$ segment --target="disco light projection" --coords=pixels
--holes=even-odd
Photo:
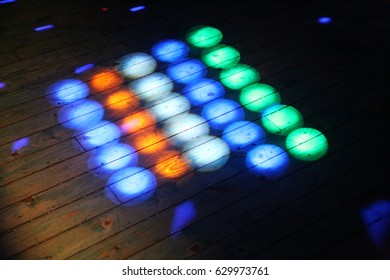
[[[79,80],[73,79],[66,79],[55,83],[49,87],[46,93],[47,100],[54,105],[61,105],[71,103],[75,101],[83,99],[88,96],[89,92],[88,85],[83,82]]]
[[[255,147],[248,152],[246,156],[246,164],[250,172],[267,180],[274,180],[284,175],[288,168],[289,163],[289,159],[287,153],[280,147],[275,145],[269,144],[264,144]]]
[[[139,100],[135,95],[135,94],[130,91],[126,89],[121,89],[119,90],[114,92],[108,95],[105,104],[108,108],[106,109],[111,109],[113,110],[126,112],[130,112],[138,108],[140,102]]]
[[[130,84],[130,88],[136,93],[138,98],[145,101],[153,101],[164,97],[172,92],[173,87],[173,83],[171,79],[167,76],[161,73],[154,73],[134,81]]]
[[[148,110],[153,114],[158,121],[164,121],[172,117],[185,113],[189,112],[191,108],[191,104],[186,97],[180,94],[176,93],[172,93],[167,96],[163,98],[150,103],[147,106]]]
[[[275,105],[280,104],[281,99],[279,93],[276,89],[269,85],[256,83],[248,86],[242,89],[240,93],[239,99],[241,104],[246,108],[251,111],[260,112],[269,107]]]
[[[132,136],[131,140],[134,147],[139,153],[146,154],[157,154],[162,152],[168,148],[170,144],[166,137],[160,130],[154,129],[150,129],[143,132],[137,133]]]
[[[284,105],[275,105],[270,107],[263,111],[261,121],[264,128],[270,133],[284,136],[290,133],[290,132],[303,126],[303,118],[299,111],[294,108],[295,107]]]
[[[229,146],[226,142],[219,138],[214,136],[207,135],[203,135],[193,139],[185,144],[183,148],[183,155],[188,159],[189,163],[192,167],[198,171],[203,172],[209,172],[217,170],[223,167],[227,162],[229,158],[230,154]]]
[[[203,108],[201,114],[204,119],[207,120],[210,126],[215,129],[220,130],[224,129],[228,125],[236,121],[243,120],[245,115],[243,108],[237,103],[231,100],[225,99],[216,99],[206,104]]]
[[[172,143],[177,146],[181,147],[187,142],[203,135],[209,134],[209,126],[204,118],[194,114],[185,114],[170,119],[165,122],[164,127],[164,132]]]
[[[5,88],[6,84],[4,82],[0,82],[0,89],[1,89]]]
[[[265,143],[266,134],[262,128],[258,125],[252,122],[248,121],[237,121],[229,125],[223,130],[222,139],[228,144],[231,151],[234,152],[240,151],[247,152],[255,146]]]
[[[216,46],[203,50],[202,55],[202,61],[208,66],[214,68],[222,69],[229,68],[237,64],[240,60],[240,53],[233,47],[221,44]]]
[[[33,29],[37,32],[45,31],[46,30],[53,29],[55,26],[51,24],[43,26],[40,26]]]
[[[146,128],[152,128],[156,125],[156,120],[154,116],[149,112],[145,110],[144,110],[137,112],[130,115],[124,118],[121,122],[120,126],[122,133],[127,133],[129,134],[134,133]]]
[[[305,161],[312,161],[317,160],[323,157],[326,153],[328,149],[328,143],[326,137],[319,131],[315,129],[309,128],[299,128],[289,133],[286,139],[286,147],[288,151],[294,158]]]
[[[0,4],[4,4],[16,2],[16,0],[0,0]]]
[[[94,170],[98,169],[98,172],[108,172],[115,171],[121,169],[125,167],[133,166],[137,165],[138,161],[138,155],[136,151],[132,146],[122,143],[114,143],[105,145],[97,149],[92,151],[91,155],[88,161],[88,166],[90,170]]]
[[[185,58],[188,54],[190,50],[187,44],[181,41],[177,40],[169,39],[171,40],[165,40],[161,41],[152,47],[151,52],[154,57],[158,60],[164,62],[171,63],[180,59],[181,59]]]
[[[141,5],[140,6],[136,6],[129,9],[131,12],[136,12],[146,9],[146,7]]]
[[[84,72],[88,70],[93,68],[96,65],[92,64],[86,64],[88,65],[84,65],[75,69],[74,72],[75,74],[79,74]]]
[[[254,83],[258,82],[260,78],[260,74],[253,67],[243,64],[238,64],[230,68],[223,69],[220,74],[220,79],[223,85],[229,88],[234,90],[238,90],[244,87]]]
[[[90,87],[97,92],[102,92],[118,87],[123,84],[124,80],[123,76],[118,73],[117,71],[110,69],[104,69],[93,75],[92,76],[89,83]]]
[[[331,23],[332,22],[332,18],[328,17],[319,17],[317,21],[321,24],[322,24],[326,25]]]
[[[157,154],[156,163],[153,168],[154,173],[164,178],[172,178],[170,179],[178,178],[188,173],[191,169],[188,160],[182,156],[180,152],[173,150],[166,150]]]
[[[11,148],[11,154],[15,154],[16,153],[25,147],[29,145],[30,141],[31,140],[27,137],[14,141]]]
[[[96,148],[105,145],[109,143],[115,143],[119,142],[119,138],[121,137],[121,132],[118,126],[108,121],[103,120],[91,127],[89,127],[85,130],[80,132],[79,130],[77,133],[77,139],[84,149],[88,150]]]
[[[187,97],[191,104],[195,106],[199,106],[216,99],[221,98],[225,95],[225,90],[223,86],[218,82],[211,79],[205,78],[189,84],[185,86],[183,90],[183,94]]]
[[[58,120],[64,127],[75,130],[81,130],[86,129],[96,124],[102,120],[104,115],[104,110],[101,104],[95,101],[86,99],[86,100],[77,101],[73,103],[64,106],[59,110],[58,115]]]
[[[150,74],[154,72],[157,66],[156,60],[151,56],[145,53],[138,52],[123,56],[119,60],[120,65],[118,66],[118,70],[126,77],[131,79],[135,79],[143,77]]]
[[[113,174],[108,180],[105,189],[106,196],[110,199],[110,201],[117,205],[128,206],[132,206],[143,202],[150,198],[153,194],[157,186],[157,181],[153,173],[146,169],[139,167],[129,167],[121,170]]]
[[[187,84],[195,82],[205,77],[207,73],[206,67],[201,61],[194,59],[182,59],[169,65],[167,69],[167,74],[176,82],[180,84]]]
[[[390,244],[390,201],[386,200],[380,200],[369,206],[361,211],[361,216],[368,232],[370,238],[373,244],[380,249],[386,249]]]
[[[188,32],[186,36],[187,40],[188,43],[196,47],[201,48],[208,48],[216,45],[221,41],[223,36],[222,35],[221,31],[213,27],[207,26],[199,26],[195,28],[194,28]]]
[[[185,201],[187,202],[182,203],[175,207],[173,220],[171,226],[171,233],[175,233],[181,230],[188,225],[195,219],[197,215],[197,211],[195,206],[193,202],[189,201]]]

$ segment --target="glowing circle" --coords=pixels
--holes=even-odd
[[[192,45],[196,47],[202,48],[206,48],[211,47],[217,44],[221,41],[223,36],[222,35],[221,31],[215,28],[207,26],[200,26],[188,32],[186,38],[187,36],[187,41]]]
[[[107,69],[100,71],[92,76],[90,81],[89,84],[93,90],[97,91],[98,92],[102,92],[119,86],[124,82],[124,78],[116,71],[111,69]]]
[[[215,68],[221,68],[223,69],[231,67],[237,64],[240,60],[240,54],[235,48],[221,44],[204,50],[202,53],[202,59],[205,64],[210,67]]]
[[[47,98],[50,103],[55,105],[59,105],[66,104],[79,100],[83,99],[88,96],[89,92],[89,88],[86,84],[79,80],[73,79],[66,79],[55,83],[49,87],[46,93]]]
[[[267,144],[263,144],[255,147],[248,152],[246,158],[246,164],[250,171],[252,173],[258,176],[260,176],[268,180],[272,180],[276,179],[285,174],[288,168],[289,162],[288,156],[286,152],[280,147],[275,145]]]
[[[206,79],[201,79],[193,83],[186,85],[183,90],[184,95],[186,96],[192,105],[197,106],[202,105],[210,101],[223,97],[225,94],[225,90],[223,86],[218,82],[214,80],[204,78]]]
[[[226,127],[223,131],[222,139],[228,144],[231,151],[248,151],[254,147],[252,146],[259,145],[265,143],[265,138],[266,136],[264,130],[258,125],[252,122],[248,121],[239,121],[232,123]]]
[[[77,138],[80,144],[87,150],[89,150],[110,143],[118,142],[121,136],[121,132],[118,126],[113,123],[106,121],[101,121],[93,126],[88,128],[82,132]]]
[[[263,126],[269,133],[281,135],[285,136],[292,131],[303,126],[303,118],[299,111],[294,108],[295,107],[284,105],[275,105],[270,107],[263,111],[261,121]]]
[[[171,40],[165,40],[160,42],[153,46],[151,51],[153,56],[158,60],[164,62],[173,62],[179,59],[181,59],[187,56],[189,52],[189,48],[187,44],[181,41],[177,40],[169,39]]]
[[[208,135],[204,135],[194,139],[186,144],[183,148],[183,153],[185,157],[189,160],[189,164],[198,171],[203,172],[209,172],[214,171],[223,167],[227,162],[229,158],[230,153],[229,146],[221,139],[217,137]]]
[[[151,101],[156,100],[165,96],[171,93],[173,88],[173,83],[171,79],[167,76],[161,73],[154,73],[134,81],[130,85],[130,90],[133,90],[137,95],[139,99],[147,101]]]
[[[154,168],[154,172],[159,175],[166,178],[178,178],[182,176],[188,172],[191,168],[186,158],[182,156],[179,152],[172,150],[167,150],[160,153]]]
[[[244,88],[242,90],[239,98],[242,105],[249,110],[256,112],[259,112],[273,105],[280,104],[281,99],[279,93],[272,87],[268,85],[264,84],[260,84],[256,83],[256,84],[251,85]]]
[[[111,109],[118,111],[128,111],[126,112],[136,109],[139,105],[139,100],[131,91],[123,89],[110,93],[107,99],[106,104],[110,110]]]
[[[144,110],[132,114],[124,118],[121,122],[120,127],[122,132],[125,133],[134,133],[146,128],[152,128],[156,124],[156,120],[153,115],[146,110]]]
[[[212,128],[222,130],[228,125],[236,121],[243,120],[245,116],[243,108],[237,103],[231,100],[225,99],[216,99],[206,104],[203,108],[201,113],[202,117],[206,119]]]
[[[332,22],[332,18],[328,17],[320,17],[319,19],[318,17],[318,22],[322,24],[330,24]]]
[[[156,60],[151,56],[145,53],[132,53],[134,54],[125,55],[119,59],[120,64],[118,68],[124,76],[132,79],[136,79],[145,76],[154,72],[157,66]]]
[[[191,109],[191,105],[187,98],[179,93],[173,93],[163,98],[150,103],[148,106],[148,110],[153,114],[158,121],[163,121],[170,118],[181,114],[186,113]]]
[[[133,142],[132,140],[133,145],[137,150],[139,153],[146,154],[157,154],[165,150],[169,145],[169,143],[165,136],[160,130],[156,130],[148,129],[148,130],[137,133],[132,137]]]
[[[317,160],[324,156],[328,149],[328,143],[326,137],[319,131],[315,129],[309,128],[300,128],[293,131],[287,136],[286,141],[286,147],[291,155],[295,158],[306,161],[312,161]]]
[[[86,99],[86,100],[77,101],[73,103],[64,106],[59,110],[58,115],[58,120],[64,127],[75,130],[80,130],[85,129],[92,126],[96,124],[102,120],[104,115],[104,110],[101,104],[95,101]]]
[[[244,87],[254,83],[258,82],[260,78],[260,74],[253,67],[243,64],[238,64],[232,67],[222,70],[220,74],[220,79],[222,83],[227,87],[234,90],[238,90]]]
[[[114,204],[126,206],[130,206],[144,202],[147,199],[152,195],[157,185],[156,179],[152,172],[147,169],[139,167],[129,167],[121,170],[115,173],[108,179],[105,190],[107,196]]]
[[[182,146],[187,142],[196,138],[203,135],[207,135],[209,132],[209,127],[205,119],[197,115],[193,114],[185,114],[181,116],[174,117],[166,121],[164,125],[164,131],[167,136],[172,143],[178,146]]]
[[[194,59],[183,59],[169,65],[167,70],[167,74],[177,83],[186,84],[194,82],[206,76],[206,67],[201,61]]]
[[[138,162],[138,155],[136,151],[133,147],[126,144],[120,143],[112,143],[114,144],[109,144],[101,147],[96,150],[94,154],[93,153],[89,160],[89,164],[90,168],[96,168],[98,167],[104,170],[118,170],[125,167],[130,166],[135,166]]]

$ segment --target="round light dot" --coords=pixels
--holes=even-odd
[[[259,112],[273,105],[279,104],[281,100],[280,95],[274,88],[268,85],[264,84],[260,84],[256,83],[257,84],[250,85],[242,89],[239,98],[242,105],[249,110],[256,112]]]
[[[234,90],[238,90],[253,83],[258,82],[260,78],[260,74],[254,68],[244,64],[238,64],[232,67],[222,70],[220,74],[220,79],[222,83],[227,87]]]
[[[148,109],[155,117],[159,121],[163,121],[180,114],[187,113],[191,109],[191,105],[187,98],[180,94],[176,93],[173,93],[163,98],[157,100],[148,104]]]
[[[205,64],[210,67],[215,68],[223,69],[231,67],[237,64],[240,60],[240,54],[235,48],[221,44],[210,48],[205,49],[202,53],[202,59]]]
[[[100,168],[103,170],[118,170],[125,167],[130,166],[135,166],[138,162],[138,155],[133,147],[126,144],[120,143],[116,143],[103,146],[97,149],[91,156],[88,162],[90,169]]]
[[[49,87],[46,93],[46,96],[50,103],[56,105],[68,104],[75,101],[83,99],[88,96],[89,92],[88,85],[83,82],[79,80],[73,79],[66,79],[55,83]]]
[[[267,131],[272,134],[282,135],[284,136],[294,130],[303,126],[303,118],[299,111],[291,106],[283,105],[275,105],[270,107],[263,111],[261,120],[262,124]]]
[[[287,136],[286,141],[286,147],[291,155],[295,158],[301,160],[308,161],[312,161],[317,160],[324,156],[328,149],[328,143],[326,137],[319,131],[315,129],[309,128],[300,128],[293,131]]]
[[[181,84],[185,84],[192,83],[196,81],[205,77],[207,72],[206,67],[201,61],[194,59],[183,59],[176,62],[170,64],[167,70],[167,74],[176,82]]]
[[[208,135],[205,135],[194,139],[186,144],[183,148],[183,153],[185,157],[189,160],[189,164],[198,171],[203,172],[209,172],[214,171],[223,167],[227,162],[229,158],[230,153],[229,146],[221,139],[217,137]]]
[[[267,180],[273,180],[278,178],[285,174],[288,168],[289,162],[288,156],[286,152],[280,147],[275,145],[267,144],[263,144],[255,147],[248,152],[246,158],[246,164],[250,171],[250,172]]]
[[[171,40],[165,40],[160,42],[153,46],[151,51],[153,56],[158,60],[164,62],[173,62],[179,59],[181,59],[187,56],[189,52],[189,48],[187,44],[181,41],[177,40],[169,39]]]
[[[328,17],[319,17],[317,21],[322,24],[330,24],[332,22],[332,18]]]
[[[216,99],[206,104],[203,109],[201,113],[202,117],[206,119],[212,128],[221,130],[231,123],[244,119],[245,115],[243,108],[237,103],[231,100],[225,99]]]
[[[187,41],[192,45],[196,47],[202,48],[206,48],[211,47],[219,43],[222,39],[222,33],[217,29],[213,27],[205,26],[201,26],[195,28],[191,30],[187,33]]]
[[[120,64],[118,68],[124,76],[132,79],[136,79],[145,76],[154,72],[157,66],[156,60],[151,56],[145,53],[132,53],[134,54],[125,55],[119,59]]]
[[[263,144],[266,136],[264,130],[258,125],[252,122],[248,121],[239,121],[232,123],[226,127],[223,131],[222,139],[227,143],[232,151],[248,151],[254,147],[252,146]]]
[[[164,131],[167,136],[172,143],[178,146],[182,146],[187,142],[200,136],[209,134],[209,127],[206,120],[198,115],[192,114],[183,114],[182,116],[178,116],[170,119],[165,122],[164,127]]]
[[[218,82],[214,80],[204,78],[206,79],[201,79],[193,83],[186,85],[183,90],[184,95],[188,98],[191,104],[195,106],[203,105],[203,104],[218,98],[222,98],[225,94],[225,90],[223,86]]]
[[[118,126],[113,123],[106,121],[102,121],[87,129],[80,134],[77,138],[79,142],[85,149],[89,150],[110,143],[118,142],[121,136],[121,132]]]
[[[173,83],[171,79],[167,76],[161,73],[154,73],[134,81],[130,85],[130,90],[132,90],[136,93],[138,98],[145,101],[151,101],[159,99],[171,93],[173,88]]]

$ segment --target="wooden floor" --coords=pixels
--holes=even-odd
[[[76,1],[19,0],[13,3],[0,5],[0,83],[4,83],[0,91],[0,239],[2,257],[14,259],[385,259],[390,257],[390,208],[376,208],[378,201],[387,206],[390,200],[388,148],[389,126],[385,119],[389,102],[389,67],[390,1],[238,1],[235,5],[227,1]],[[224,33],[223,43],[233,46],[241,52],[241,61],[256,68],[261,74],[261,81],[279,89],[283,104],[294,106],[303,114],[305,126],[316,128],[325,134],[329,143],[328,155],[317,161],[305,162],[292,159],[287,174],[275,182],[264,182],[246,171],[242,155],[233,154],[225,167],[213,173],[192,172],[178,179],[161,183],[154,195],[142,204],[128,207],[113,204],[106,196],[104,190],[106,182],[89,172],[87,163],[90,152],[86,152],[75,138],[74,132],[58,124],[57,113],[60,108],[50,104],[45,97],[46,89],[55,82],[67,78],[85,79],[99,67],[113,67],[120,56],[138,51],[150,52],[150,46],[163,39],[170,38],[185,40],[186,31],[197,25],[212,25]],[[172,223],[187,205],[196,212],[180,231],[172,233]],[[74,74],[74,68],[92,63],[97,67],[81,74]],[[21,149],[13,149],[15,141],[28,137],[29,143]],[[316,20],[322,16],[333,17],[333,22],[327,25],[319,24]],[[283,137],[268,136],[267,142],[283,145]],[[36,33],[34,27],[54,24],[56,28]],[[132,14],[128,7],[144,5],[147,9]],[[246,120],[255,120],[259,116],[246,112]],[[122,116],[108,115],[108,119],[118,122]],[[100,101],[100,94],[92,94],[89,98]],[[366,220],[363,216],[368,210],[373,218]]]

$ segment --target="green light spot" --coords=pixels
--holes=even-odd
[[[188,32],[186,38],[187,36],[187,39],[188,43],[196,47],[203,48],[208,48],[217,45],[222,39],[222,33],[217,29],[212,27],[206,26],[202,26],[193,29]]]
[[[223,69],[231,67],[235,65],[239,62],[240,58],[240,54],[235,48],[221,44],[207,49],[206,49],[202,52],[202,56],[201,58],[206,65],[213,68],[221,68]]]
[[[328,149],[328,143],[326,137],[319,131],[315,129],[309,128],[300,128],[293,131],[287,136],[286,141],[286,147],[291,155],[295,158],[300,160],[307,161],[312,161],[317,160],[324,156]]]
[[[301,114],[294,108],[290,106],[284,105],[275,105],[268,108],[263,112],[261,120],[262,124],[267,131],[272,134],[286,135],[292,131],[303,126],[303,119]]]
[[[281,100],[279,92],[277,92],[275,88],[265,84],[259,84],[257,83],[243,88],[240,94],[239,99],[241,104],[249,110],[256,112],[259,112],[273,105],[279,104]]]
[[[238,64],[230,68],[222,70],[220,74],[220,79],[223,85],[229,88],[234,90],[238,90],[253,83],[258,82],[260,78],[260,74],[253,67],[243,64]]]

